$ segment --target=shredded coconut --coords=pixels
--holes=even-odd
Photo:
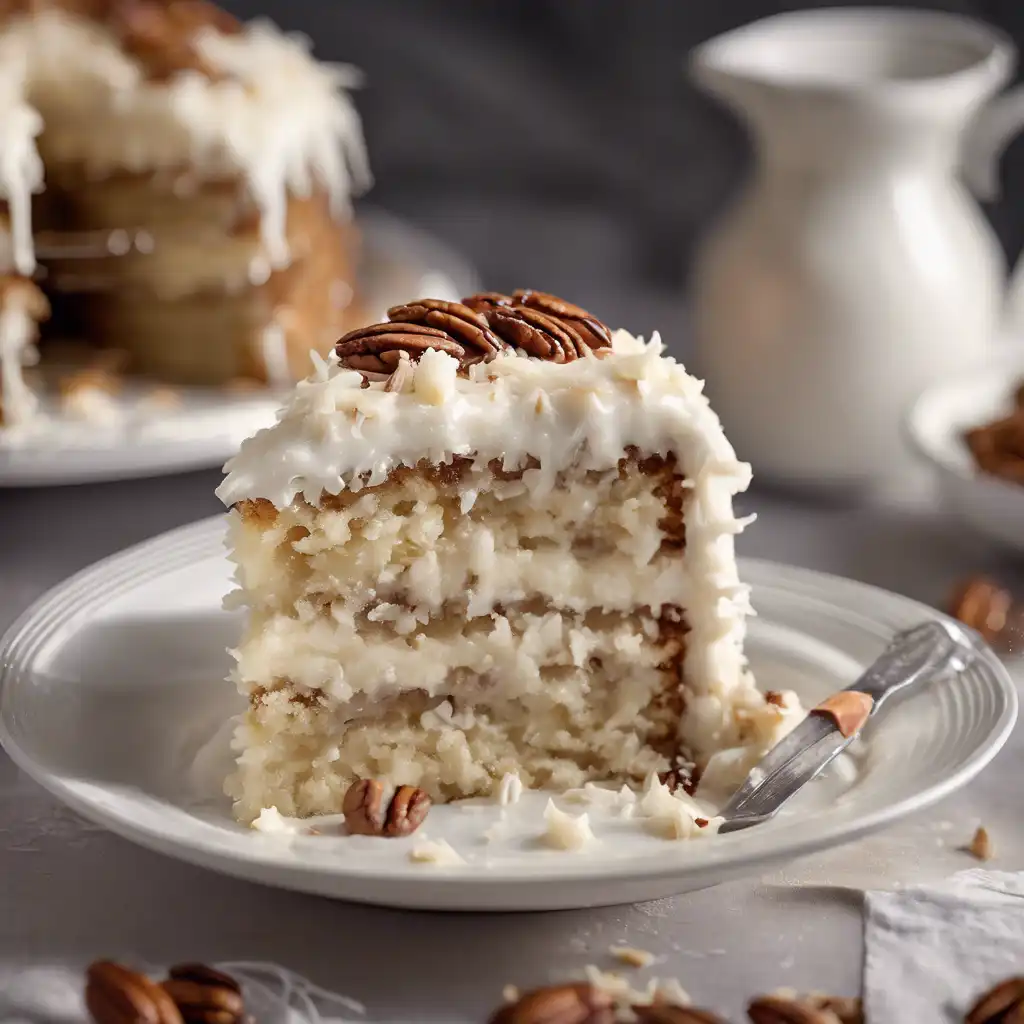
[[[650,966],[656,959],[654,955],[648,951],[628,946],[610,946],[609,951],[610,955],[625,965],[637,968],[644,968]]]

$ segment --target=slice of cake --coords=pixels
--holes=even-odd
[[[733,540],[744,524],[733,515],[732,497],[749,483],[750,468],[737,460],[697,381],[665,353],[656,335],[649,343],[607,328],[584,310],[542,292],[476,295],[458,304],[426,299],[390,310],[390,321],[351,332],[297,389],[276,425],[250,438],[229,465],[218,496],[230,507],[230,541],[239,589],[232,599],[249,611],[234,678],[250,705],[236,732],[237,770],[227,785],[242,821],[271,806],[290,816],[338,812],[350,783],[359,777],[421,787],[435,802],[488,793],[506,773],[516,773],[526,786],[565,789],[593,780],[639,781],[657,771],[692,785],[701,771],[735,782],[772,741],[782,715],[753,685],[742,651],[748,596],[737,575]]]

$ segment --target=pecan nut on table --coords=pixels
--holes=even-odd
[[[980,634],[999,653],[1024,653],[1024,602],[1018,601],[1010,591],[991,579],[983,576],[974,576],[956,585],[949,602],[949,613],[954,617]]]
[[[183,964],[171,968],[165,981],[156,982],[144,974],[112,961],[96,961],[86,971],[85,1004],[95,1024],[243,1024],[247,1021],[241,987],[231,976],[201,964]]]

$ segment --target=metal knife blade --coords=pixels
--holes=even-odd
[[[859,736],[859,729],[845,734],[833,716],[812,710],[807,718],[770,751],[750,773],[744,783],[720,813],[725,819],[718,831],[723,833],[742,829],[769,819],[805,784],[815,777]],[[898,633],[880,656],[845,692],[855,691],[867,695],[873,701],[867,717],[873,717],[885,701],[898,691],[948,672],[962,671],[977,652],[982,641],[971,630],[951,620],[936,619]]]

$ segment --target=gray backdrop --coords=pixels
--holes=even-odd
[[[714,34],[756,18],[805,5],[753,0],[282,0],[220,0],[246,18],[260,14],[310,35],[321,58],[354,62],[366,72],[366,84],[359,96],[377,181],[372,200],[407,215],[444,236],[474,259],[491,287],[510,288],[521,284],[560,290],[598,307],[623,295],[682,293],[695,238],[737,185],[748,159],[744,137],[731,118],[687,84],[683,65],[688,48]],[[1003,166],[1011,197],[990,211],[1007,250],[1014,255],[1024,241],[1024,149],[1013,146]],[[1019,0],[904,4],[971,14],[1024,38],[1024,4]]]

